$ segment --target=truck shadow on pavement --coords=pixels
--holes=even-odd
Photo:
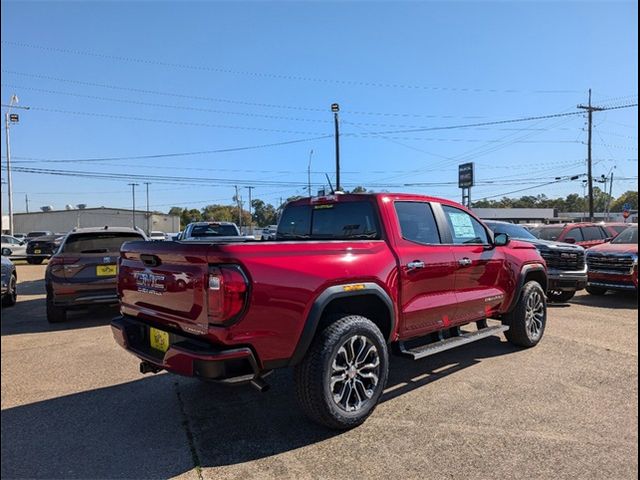
[[[262,394],[248,387],[226,387],[161,373],[130,382],[6,409],[2,411],[2,478],[167,478],[187,472],[198,466],[207,467],[234,465],[298,449],[342,434],[313,424],[304,417],[295,402],[291,369],[278,370],[268,378],[272,390]],[[495,336],[418,362],[392,356],[389,381],[381,402],[392,401],[399,396],[477,364],[487,358],[513,353],[518,350]]]
[[[570,302],[580,305],[599,308],[616,309],[638,309],[638,295],[634,292],[612,292],[602,296],[590,295],[582,295],[574,297]]]
[[[49,323],[46,318],[46,306],[44,298],[36,298],[27,300],[21,298],[15,306],[2,308],[2,321],[0,327],[1,336],[30,333],[51,332],[56,331],[77,329],[108,325],[113,318],[118,315],[118,307],[98,306],[87,309],[69,311],[67,321],[53,324]]]

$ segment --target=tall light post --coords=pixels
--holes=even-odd
[[[144,182],[144,183],[146,187],[146,228],[147,232],[146,232],[149,237],[151,229],[150,222],[149,199],[149,188],[150,182]]]
[[[335,191],[341,191],[340,178],[340,159],[339,136],[339,118],[338,120],[339,104],[334,102],[331,106],[331,110],[334,114],[335,145],[336,157],[336,187]]]
[[[308,194],[310,198],[312,196],[311,191],[311,165],[312,157],[314,152],[312,148],[309,153],[308,172]]]
[[[135,216],[136,212],[135,207],[135,187],[139,185],[140,184],[134,183],[129,183],[129,184],[132,188],[132,220],[134,230],[136,227],[136,221]]]
[[[16,114],[11,114],[12,108],[18,108],[28,110],[30,107],[18,107],[17,105],[19,101],[17,95],[13,94],[8,105],[2,105],[9,108],[5,114],[6,151],[6,155],[7,183],[8,203],[9,229],[10,236],[14,234],[13,209],[12,180],[11,167],[10,132],[10,123],[17,123],[20,117]]]

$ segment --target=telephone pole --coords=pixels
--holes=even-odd
[[[238,210],[238,226],[241,232],[242,226],[242,210],[240,198],[238,191],[238,187],[239,186],[235,185],[235,196],[237,204]]]
[[[147,234],[149,237],[150,233],[150,221],[149,200],[149,188],[150,182],[144,182],[144,183],[146,187],[146,226]]]
[[[339,108],[339,104],[335,103],[331,105],[331,110],[334,114],[335,143],[335,147],[336,173],[336,186],[335,191],[341,191],[340,180],[340,158],[339,135],[339,121],[338,116]]]
[[[601,111],[605,108],[595,107],[591,105],[591,89],[588,90],[588,105],[577,105],[577,108],[586,110],[588,115],[588,125],[587,158],[588,168],[587,172],[589,216],[589,221],[592,222],[594,218],[594,205],[593,186],[592,163],[592,134],[593,112],[596,111]]]
[[[29,202],[28,195],[29,194],[25,193],[25,199],[26,213],[29,213]]]
[[[129,184],[132,188],[132,220],[134,230],[136,227],[136,221],[135,216],[136,212],[135,207],[135,187],[139,185],[140,184],[134,183],[129,183]]]
[[[244,188],[247,188],[249,192],[249,212],[250,218],[249,229],[251,233],[249,234],[253,234],[252,215],[252,189],[256,188],[252,186],[247,186]]]

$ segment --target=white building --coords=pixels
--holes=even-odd
[[[94,208],[42,211],[26,213],[17,213],[13,214],[14,222],[14,232],[25,233],[32,231],[51,231],[57,233],[67,232],[75,227],[98,227],[109,226],[130,227],[134,226],[133,210],[102,207]],[[148,219],[146,212],[135,210],[135,226],[146,231],[159,231],[171,233],[180,231],[180,216],[164,214],[150,213]],[[3,232],[6,226],[3,217]]]

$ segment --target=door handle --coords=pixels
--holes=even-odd
[[[472,260],[467,257],[465,257],[459,260],[458,261],[459,265],[463,266],[464,267],[469,266],[472,264]]]
[[[417,260],[413,260],[415,261],[410,262],[406,265],[409,270],[420,269],[425,267],[425,263],[423,261]]]

